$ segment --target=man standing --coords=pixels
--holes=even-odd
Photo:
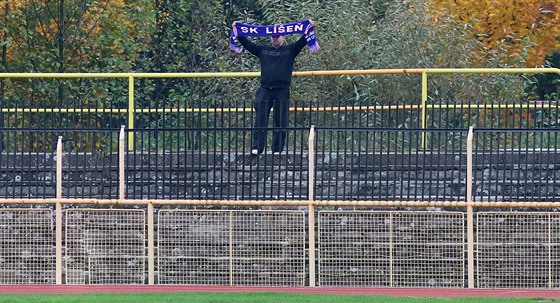
[[[309,44],[309,32],[314,26],[313,20],[307,20],[308,24],[302,32],[304,35],[296,42],[292,44],[285,44],[284,33],[290,33],[290,29],[297,29],[297,25],[285,26],[281,25],[266,27],[267,35],[271,37],[271,45],[262,45],[253,43],[243,35],[238,35],[238,22],[233,22],[233,38],[237,37],[240,44],[248,51],[259,59],[261,68],[260,87],[256,93],[254,108],[256,112],[256,119],[254,124],[255,130],[252,137],[252,145],[251,154],[256,155],[260,154],[265,150],[268,120],[273,107],[273,126],[278,129],[273,131],[272,152],[278,154],[283,151],[287,136],[286,128],[288,124],[288,114],[289,110],[291,78],[295,59],[304,47]],[[315,39],[314,32],[312,39]],[[245,26],[240,29],[245,30]]]

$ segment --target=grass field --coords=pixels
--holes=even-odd
[[[547,303],[560,302],[560,299],[518,298],[439,298],[372,296],[358,295],[334,295],[312,294],[266,293],[188,293],[135,293],[115,294],[101,293],[79,294],[32,294],[0,295],[0,303],[91,303],[130,303],[150,303],[154,302],[161,303],[189,302],[204,303],[363,303],[367,302],[384,303],[504,303]]]

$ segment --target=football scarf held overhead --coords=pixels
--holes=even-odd
[[[305,35],[308,48],[310,53],[314,53],[320,50],[320,47],[317,40],[314,27],[308,19],[300,21],[284,24],[278,24],[265,26],[261,25],[254,25],[237,22],[235,26],[238,36],[275,36],[295,34],[301,34]],[[230,49],[237,53],[241,52],[240,48],[237,44],[235,40],[236,37],[232,28],[230,36]]]

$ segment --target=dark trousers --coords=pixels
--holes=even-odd
[[[288,119],[290,96],[289,88],[266,88],[260,87],[256,94],[256,99],[254,104],[254,108],[256,112],[256,117],[254,125],[255,129],[253,133],[252,149],[256,149],[261,153],[264,151],[266,143],[268,122],[271,110],[273,107],[273,124],[274,128],[279,128],[273,130],[272,149],[273,152],[282,152],[287,138],[287,133],[285,129],[288,125]]]

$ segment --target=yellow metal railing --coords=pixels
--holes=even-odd
[[[134,87],[136,79],[146,78],[220,78],[243,77],[260,77],[260,72],[207,72],[205,73],[0,73],[0,78],[18,78],[31,79],[35,78],[56,79],[83,78],[128,79],[128,109],[100,109],[52,108],[4,108],[0,109],[4,113],[20,112],[25,113],[71,113],[75,112],[86,113],[92,112],[101,113],[128,113],[127,127],[134,130],[134,116],[138,113],[180,113],[225,112],[251,112],[253,108],[221,108],[213,109],[209,108],[189,109],[185,108],[169,109],[152,108],[148,109],[135,109]],[[421,104],[417,105],[372,106],[342,107],[329,107],[313,109],[305,108],[300,110],[307,111],[348,111],[371,110],[421,110],[421,128],[427,128],[426,113],[428,109],[446,108],[450,109],[459,108],[486,108],[486,106],[474,105],[443,105],[428,104],[428,79],[430,74],[520,74],[553,73],[560,75],[560,69],[556,68],[486,68],[472,69],[450,68],[429,68],[425,69],[388,69],[354,70],[310,71],[293,72],[294,77],[322,76],[380,75],[397,74],[420,74],[422,78],[422,89]],[[543,105],[529,104],[522,107],[527,109],[536,108],[542,109],[551,107],[549,105]],[[496,108],[518,108],[522,105],[501,105],[497,107],[492,105]],[[129,148],[133,148],[133,133],[129,133],[128,138]],[[422,146],[424,146],[425,134],[422,138]],[[291,107],[291,111],[296,110]]]

